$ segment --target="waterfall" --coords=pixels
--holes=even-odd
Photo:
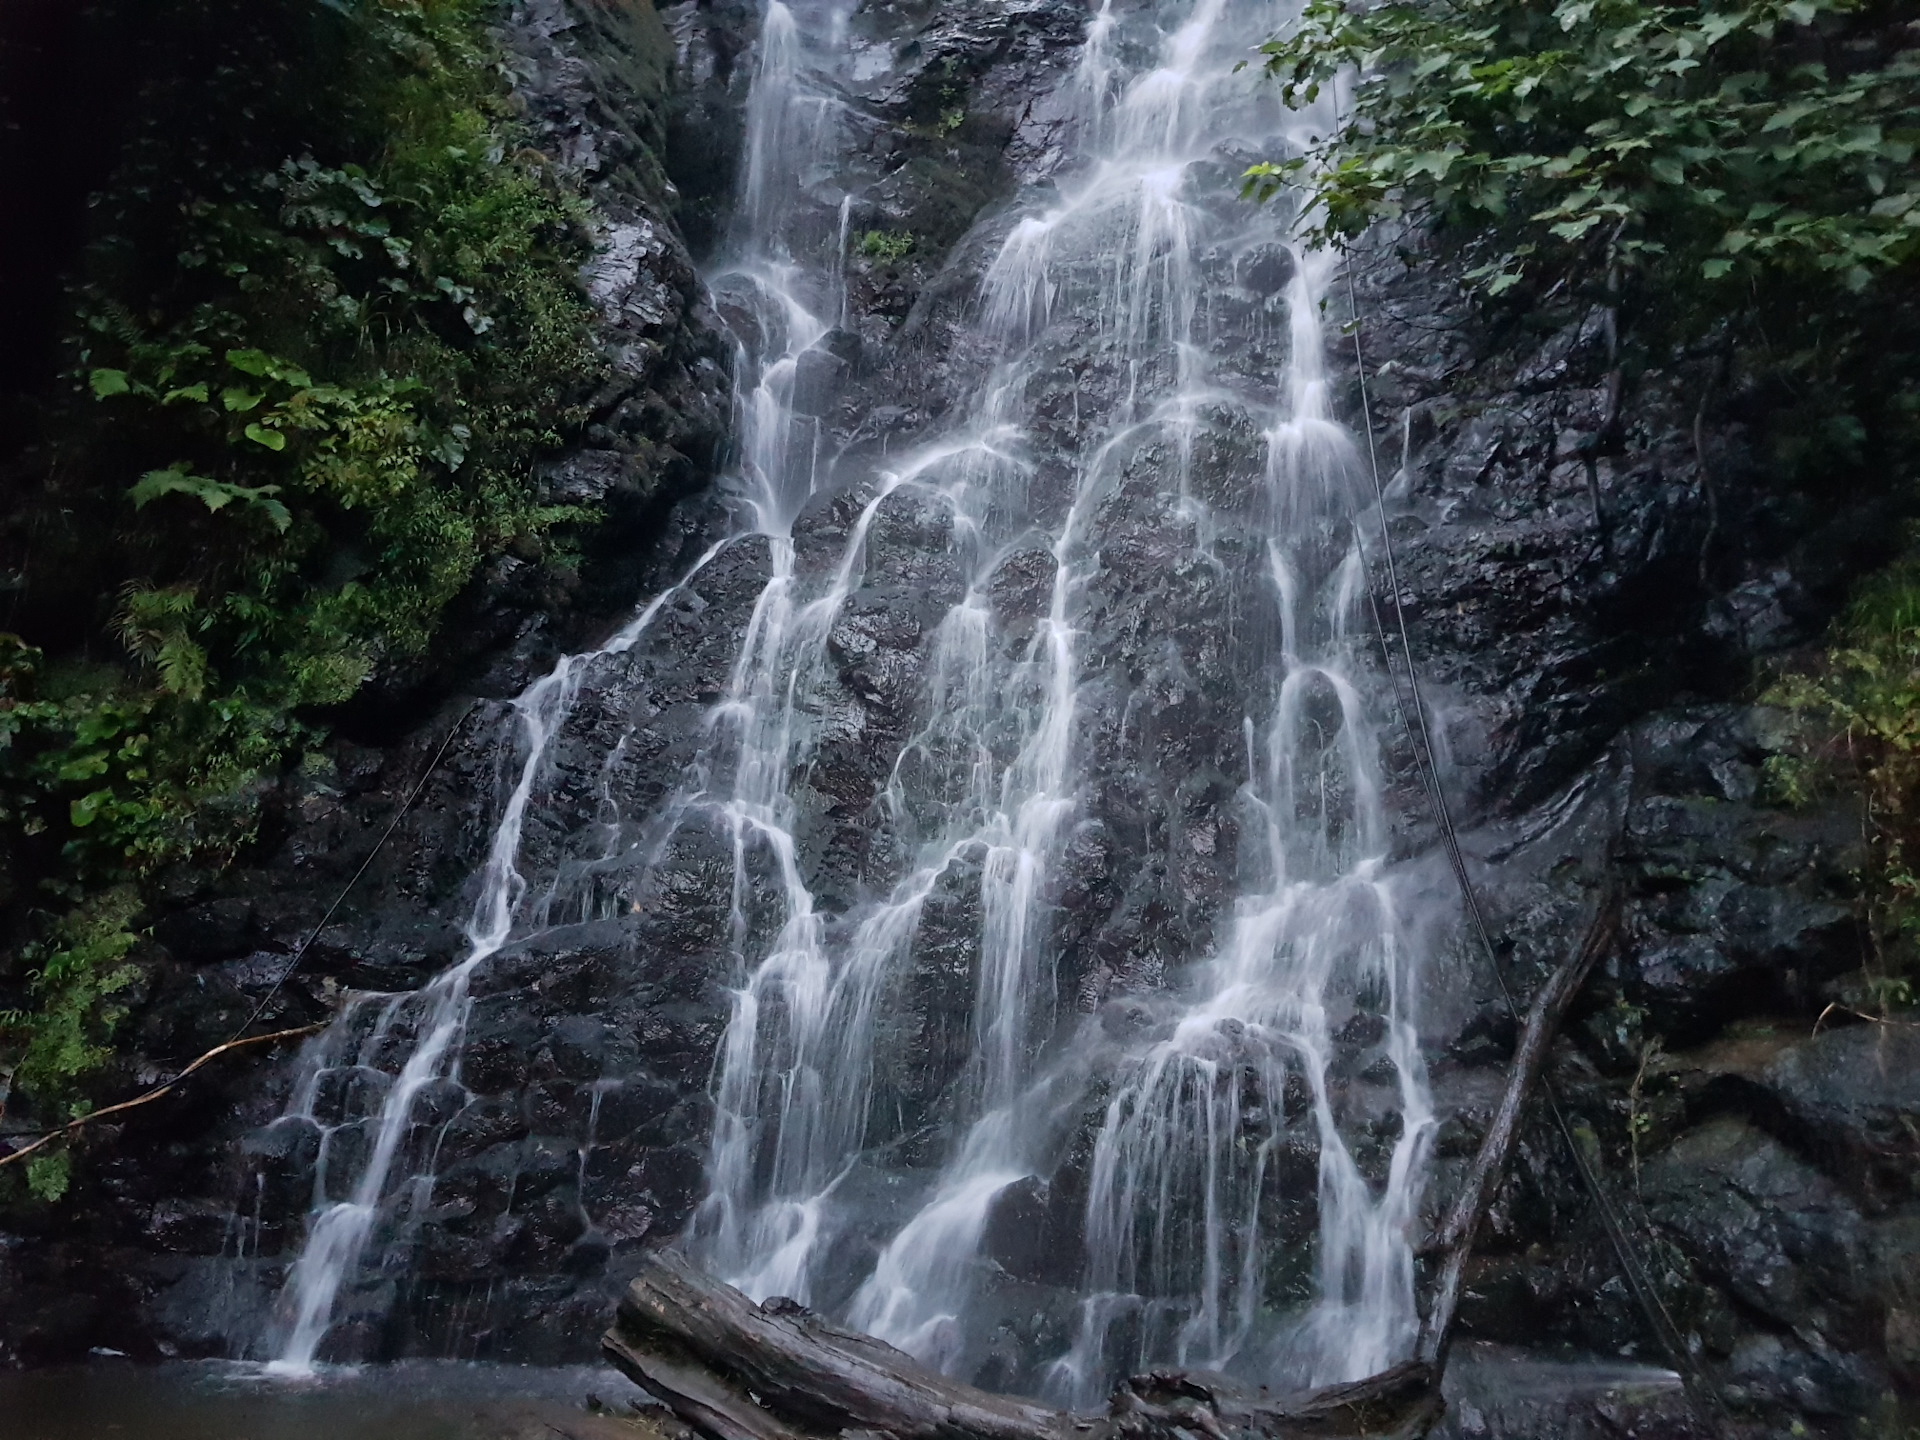
[[[986,1237],[1009,1198],[1082,1164],[1076,1284],[1035,1385],[1072,1404],[1096,1400],[1117,1373],[1164,1361],[1241,1369],[1278,1383],[1357,1378],[1404,1356],[1416,1330],[1410,1241],[1434,1122],[1417,1033],[1420,974],[1433,926],[1390,859],[1389,683],[1371,659],[1364,532],[1375,525],[1351,438],[1335,419],[1320,334],[1332,258],[1288,243],[1285,203],[1257,211],[1235,193],[1244,164],[1290,142],[1290,118],[1242,60],[1289,15],[1270,0],[1097,0],[1058,99],[1073,137],[1057,174],[984,223],[999,238],[967,313],[964,354],[985,357],[939,427],[906,450],[848,459],[807,397],[808,377],[846,336],[850,226],[864,203],[836,168],[850,142],[844,43],[853,0],[768,1],[761,21],[734,232],[709,280],[738,337],[734,535],[765,547],[765,573],[691,764],[659,805],[658,830],[704,825],[731,849],[726,1026],[714,1064],[706,1187],[684,1241],[716,1273],[752,1295],[814,1303],[944,1369],[977,1374],[1001,1303]],[[1102,548],[1106,515],[1146,475],[1165,504],[1164,563],[1216,577],[1235,619],[1212,638],[1238,665],[1237,892],[1205,926],[1211,942],[1135,993],[1140,1024],[1107,1025],[1099,999],[1063,1005],[1061,888],[1099,800],[1092,686],[1112,684],[1088,617],[1116,559]],[[457,1098],[470,977],[506,945],[555,922],[558,887],[521,874],[521,832],[581,687],[637,644],[671,590],[599,650],[566,658],[513,703],[515,773],[480,877],[463,959],[416,994],[359,997],[308,1051],[286,1118],[316,1123],[321,1082],[369,1095],[355,1129],[367,1142],[333,1167],[324,1138],[306,1240],[278,1308],[277,1366],[309,1370],[382,1215],[428,1203],[435,1094]],[[807,785],[829,725],[835,627],[865,584],[875,527],[907,500],[945,518],[958,593],[929,632],[911,727],[874,802],[878,857],[852,900],[823,899],[809,858]],[[876,1145],[884,1027],[936,903],[968,912],[966,1059],[943,1089],[923,1158],[898,1162]],[[1220,277],[1257,260],[1279,324],[1277,369],[1228,371],[1214,355]],[[1286,1147],[1311,1132],[1313,1234],[1284,1244],[1271,1225]],[[1009,624],[995,589],[1015,563],[1037,576],[1031,623]],[[1217,484],[1219,434],[1238,425],[1265,450]],[[1362,1097],[1335,1073],[1344,1047],[1377,1051]],[[1281,1250],[1313,1271],[1305,1302],[1275,1279]],[[827,497],[845,504],[825,548],[808,520]],[[1043,411],[1038,398],[1069,372],[1072,408]],[[605,753],[603,777],[630,763],[624,738]]]
[[[385,1209],[424,1209],[433,1185],[432,1141],[438,1129],[423,1112],[435,1087],[459,1087],[458,1061],[471,977],[523,927],[543,928],[550,919],[551,890],[527,907],[528,882],[518,869],[522,829],[550,750],[595,663],[630,652],[668,601],[718,555],[724,540],[597,650],[566,656],[510,705],[519,725],[519,768],[492,837],[467,925],[465,957],[415,994],[354,996],[340,1019],[307,1050],[284,1121],[309,1122],[322,1131],[307,1236],[274,1312],[271,1371],[294,1375],[311,1374],[343,1285],[354,1275]],[[739,852],[764,842],[781,856],[791,905],[774,974],[822,970],[817,918],[794,861],[791,806],[786,789],[794,737],[792,701],[803,687],[795,656],[817,656],[824,625],[853,582],[851,546],[834,595],[797,608],[793,605],[792,517],[812,492],[812,436],[796,420],[792,393],[799,360],[826,332],[794,288],[795,268],[778,245],[760,246],[758,237],[781,235],[799,183],[830,140],[834,106],[802,84],[800,31],[789,7],[772,0],[764,17],[760,60],[748,106],[749,157],[740,220],[745,252],[735,276],[752,284],[768,346],[737,356],[744,397],[736,423],[742,460],[738,484],[745,532],[769,538],[773,564],[714,725],[738,730],[733,795],[724,808]],[[363,1114],[337,1124],[322,1124],[315,1105],[324,1085],[342,1081],[376,1096]],[[328,1153],[338,1135],[373,1136],[350,1181],[331,1173]],[[772,691],[784,675],[788,686],[784,711]]]
[[[1227,220],[1193,177],[1263,104],[1237,63],[1273,8],[1213,1],[1147,8],[1159,31],[1156,64],[1127,75],[1115,57],[1116,14],[1109,0],[1092,17],[1072,83],[1083,153],[1052,208],[1015,219],[984,282],[975,321],[986,351],[1013,355],[985,377],[963,422],[889,474],[863,512],[808,638],[813,659],[768,667],[758,693],[779,703],[756,720],[786,738],[833,612],[844,603],[864,528],[895,485],[919,484],[941,495],[972,579],[938,631],[924,728],[897,758],[886,803],[895,818],[926,820],[915,865],[831,948],[783,846],[789,909],[778,941],[740,988],[719,1069],[711,1190],[694,1232],[717,1271],[753,1295],[817,1299],[844,1215],[833,1198],[859,1166],[874,1085],[871,1037],[877,994],[910,948],[920,908],[948,869],[972,859],[980,886],[971,1065],[953,1107],[957,1140],[923,1200],[885,1244],[845,1308],[850,1322],[945,1368],[962,1364],[983,1231],[1002,1192],[1049,1167],[1076,1067],[1056,1052],[1050,885],[1078,800],[1079,594],[1101,561],[1082,530],[1146,431],[1171,438],[1183,465],[1200,408],[1247,403],[1212,380],[1197,320],[1205,299],[1195,254],[1249,218]],[[1122,1066],[1096,1137],[1085,1219],[1086,1269],[1078,1334],[1047,1377],[1064,1399],[1092,1401],[1117,1368],[1163,1359],[1223,1366],[1242,1354],[1263,1310],[1261,1207],[1277,1126],[1249,1148],[1250,1110],[1278,1106],[1292,1076],[1306,1085],[1319,1142],[1318,1302],[1266,1348],[1265,1371],[1316,1382],[1367,1375],[1404,1354],[1416,1331],[1409,1236],[1433,1122],[1413,1016],[1416,963],[1387,868],[1377,678],[1366,663],[1357,454],[1331,412],[1319,333],[1329,257],[1297,251],[1285,302],[1290,342],[1261,478],[1272,599],[1281,616],[1277,690],[1267,714],[1249,718],[1245,804],[1257,818],[1246,883],[1219,953],[1199,966],[1169,1031]],[[1020,526],[1049,523],[1024,507],[1031,470],[1023,393],[1053,352],[1049,326],[1060,316],[1091,321],[1131,376],[1123,409],[1077,457],[1066,510],[1050,523],[1051,602],[1026,646],[1006,654],[983,597]],[[1331,1012],[1363,993],[1375,997],[1397,1095],[1398,1133],[1382,1183],[1370,1181],[1349,1149],[1328,1083]]]
[[[680,587],[675,586],[651,600],[632,621],[594,651],[567,655],[511,703],[521,760],[478,878],[476,899],[465,926],[466,955],[416,993],[352,996],[339,1020],[307,1047],[284,1120],[312,1123],[321,1131],[308,1233],[275,1312],[279,1342],[270,1370],[291,1375],[309,1374],[331,1323],[336,1297],[359,1263],[385,1204],[426,1205],[432,1182],[430,1147],[421,1147],[421,1111],[436,1086],[458,1087],[458,1059],[472,976],[511,936],[529,887],[517,866],[523,825],[550,749],[595,661],[631,650]],[[344,1082],[375,1096],[365,1116],[343,1123],[323,1124],[316,1105],[327,1081]],[[354,1177],[337,1190],[328,1152],[339,1135],[373,1135]],[[716,545],[691,568],[689,580],[719,553]]]

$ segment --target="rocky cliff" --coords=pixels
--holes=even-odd
[[[1912,1171],[1887,1125],[1912,1059],[1908,1028],[1854,1021],[1868,941],[1855,898],[1863,852],[1859,803],[1846,795],[1794,808],[1769,792],[1767,761],[1790,749],[1790,716],[1750,702],[1768,665],[1816,638],[1850,576],[1878,559],[1876,495],[1817,513],[1769,486],[1765,459],[1746,450],[1738,396],[1700,424],[1707,366],[1645,375],[1611,419],[1604,314],[1570,316],[1545,334],[1493,336],[1453,315],[1415,251],[1368,265],[1357,294],[1381,451],[1391,472],[1403,591],[1417,661],[1455,767],[1456,817],[1509,967],[1526,976],[1567,946],[1578,896],[1611,878],[1622,894],[1626,936],[1560,1047],[1558,1085],[1693,1359],[1737,1416],[1821,1426],[1892,1412],[1912,1373],[1903,1348],[1913,1281],[1902,1198],[1866,1174],[1874,1164]],[[1532,1146],[1496,1206],[1464,1308],[1470,1332],[1519,1345],[1551,1340],[1603,1353],[1657,1354],[1560,1137],[1538,1116]],[[1436,1079],[1470,1138],[1507,1021],[1490,975],[1475,966],[1463,983],[1479,1008],[1450,1044]]]
[[[1406,235],[1365,250],[1329,306],[1340,414],[1371,419],[1408,629],[1452,814],[1501,964],[1523,992],[1574,943],[1609,885],[1621,897],[1624,937],[1556,1051],[1554,1082],[1692,1360],[1742,1423],[1838,1434],[1861,1416],[1894,1417],[1920,1379],[1920,1212],[1912,1031],[1851,1014],[1864,943],[1854,894],[1861,822],[1845,796],[1789,808],[1765,784],[1786,723],[1753,699],[1757,665],[1812,641],[1885,540],[1875,496],[1817,510],[1768,488],[1765,458],[1746,450],[1738,395],[1706,405],[1707,369],[1683,360],[1619,388],[1603,313],[1502,328],[1463,308],[1442,256]],[[658,808],[693,762],[766,582],[765,543],[730,546],[672,594],[639,644],[589,670],[524,838],[525,874],[555,877],[548,921],[477,971],[459,1084],[421,1112],[435,1181],[343,1303],[342,1353],[583,1359],[633,1254],[683,1228],[702,1192],[716,1050],[728,1019],[735,863],[719,831],[688,824],[626,868],[608,841]],[[409,695],[456,693],[419,726],[368,721],[282,786],[279,827],[254,863],[184,892],[156,932],[169,957],[141,997],[134,1029],[155,1073],[218,1038],[264,995],[364,861],[368,866],[268,1009],[289,1025],[338,1011],[343,994],[413,989],[462,954],[460,924],[513,768],[511,696],[605,620],[606,604],[554,624],[508,607],[474,626],[473,655]],[[605,496],[665,463],[672,512],[618,532],[620,582],[642,597],[674,585],[727,524],[701,477],[722,402],[702,291],[680,235],[709,250],[724,243],[757,18],[746,5],[620,3],[528,0],[506,22],[521,90],[553,153],[592,177],[600,249],[587,278],[623,374],[588,445],[554,468],[555,495]],[[1010,198],[1043,191],[1062,156],[1054,94],[1088,21],[1078,0],[858,7],[847,150],[805,183],[819,233],[848,237],[845,315],[794,382],[822,452],[873,458],[930,434],[981,364],[962,322],[1005,232]],[[1165,453],[1145,449],[1115,482],[1092,525],[1101,565],[1082,602],[1087,799],[1057,896],[1059,1010],[1123,1036],[1180,968],[1209,953],[1234,890],[1243,659],[1215,639],[1236,622],[1221,572],[1180,562]],[[321,1145],[353,1145],[354,1076],[335,1068],[307,1123],[270,1125],[313,1054],[233,1063],[87,1148],[87,1192],[66,1211],[17,1215],[0,1246],[5,1354],[32,1363],[104,1344],[142,1355],[232,1353],[258,1336],[302,1234]],[[957,577],[940,514],[904,488],[875,512],[860,586],[833,623],[818,709],[829,718],[803,783],[802,860],[822,908],[841,912],[862,893],[887,833],[876,812]],[[1467,1338],[1663,1362],[1558,1134],[1537,1117],[1468,1276]],[[928,901],[912,965],[877,1032],[876,1144],[910,1165],[939,1144],[963,1058],[978,898],[958,874]],[[976,1379],[1023,1389],[1064,1342],[1089,1151],[1077,1143],[1046,1180],[1010,1189],[986,1234],[1007,1318]],[[1488,954],[1461,937],[1428,973],[1421,1023],[1441,1126],[1426,1209],[1436,1212],[1495,1099],[1512,1033]],[[1206,255],[1211,352],[1223,370],[1269,375],[1284,361],[1288,251],[1273,243]],[[1050,359],[1035,483],[1132,379],[1107,356],[1065,340]],[[1404,730],[1387,757],[1403,857],[1441,905],[1453,885]],[[1053,559],[1041,544],[1005,558],[987,601],[1008,633],[1032,632],[1047,607]],[[1258,464],[1259,435],[1219,423],[1184,461],[1194,494],[1225,493]],[[794,526],[799,568],[831,566],[867,496],[823,493]],[[1296,1240],[1313,1233],[1310,1131],[1281,1147],[1272,1225]],[[1338,1083],[1364,1108],[1384,1039],[1359,1016],[1339,1034]],[[738,334],[751,312],[717,280],[711,308]],[[1479,1406],[1449,1420],[1461,1436],[1490,1433]]]

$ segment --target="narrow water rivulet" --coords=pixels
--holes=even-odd
[[[734,229],[708,279],[738,342],[730,531],[599,650],[567,657],[510,706],[500,807],[458,963],[418,993],[356,997],[306,1055],[287,1119],[322,1131],[308,1232],[263,1348],[295,1372],[323,1357],[343,1289],[405,1261],[406,1220],[432,1206],[437,1137],[464,1102],[460,1063],[473,976],[505,949],[562,928],[642,912],[668,856],[702,835],[728,855],[722,964],[731,1006],[715,1052],[705,1184],[685,1241],[705,1265],[758,1299],[783,1294],[826,1310],[955,1374],[1089,1405],[1122,1373],[1162,1360],[1236,1370],[1279,1384],[1359,1378],[1405,1356],[1415,1332],[1412,1243],[1434,1122],[1418,1035],[1422,966],[1450,918],[1394,854],[1394,705],[1368,603],[1372,484],[1334,406],[1325,356],[1335,258],[1289,241],[1289,199],[1256,208],[1237,193],[1246,164],[1287,151],[1314,117],[1287,113],[1244,60],[1289,11],[1253,0],[1100,0],[1054,84],[1060,155],[955,248],[978,262],[954,350],[958,383],[938,419],[897,445],[819,401],[822,379],[856,371],[848,315],[859,118],[850,100],[853,6],[770,1],[759,28]],[[590,803],[551,791],[551,756],[585,692],[645,655],[652,625],[724,555],[762,566],[723,687],[706,700],[696,752],[644,813],[622,813],[628,729],[576,727],[608,777]],[[861,641],[846,617],[888,572],[902,530],[938,562],[897,734],[848,738],[843,669]],[[827,745],[885,746],[854,821],[865,846],[851,879],[821,859],[836,804],[819,779]],[[1090,886],[1120,896],[1133,928],[1073,929]],[[1123,589],[1145,567],[1165,573],[1173,608],[1142,614]],[[543,805],[565,837],[532,868],[522,840]],[[948,1043],[907,1018],[961,989]],[[1023,1268],[1004,1253],[1022,1231],[1048,1252]],[[908,1056],[933,1076],[913,1097],[895,1072]],[[585,1176],[601,1090],[578,1157]]]

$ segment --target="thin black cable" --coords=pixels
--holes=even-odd
[[[246,1019],[234,1032],[232,1039],[237,1039],[260,1018],[301,963],[309,948],[324,930],[349,894],[390,840],[425,788],[456,735],[481,701],[477,699],[470,702],[451,726],[431,759],[393,816],[385,830],[318,922],[301,941],[271,988]]]
[[[1382,548],[1412,704],[1404,704],[1359,527],[1355,525],[1355,539],[1368,580],[1369,602],[1374,612],[1403,724],[1467,911],[1511,1018],[1519,1022],[1520,1012],[1466,865],[1432,750],[1427,711],[1411,649],[1372,424],[1356,285],[1350,254],[1344,260],[1354,343],[1356,369],[1373,490],[1382,525]],[[1596,1209],[1627,1282],[1662,1348],[1667,1351],[1696,1410],[1707,1404],[1725,1421],[1732,1420],[1717,1389],[1706,1384],[1667,1308],[1640,1261],[1626,1229],[1577,1138],[1548,1075],[1539,1080],[1553,1118]]]
[[[171,1079],[154,1085],[132,1099],[108,1108],[117,1112],[155,1099],[176,1087],[197,1068],[218,1053],[231,1048],[260,1017],[297,968],[311,944],[318,938],[348,895],[396,831],[399,824],[418,799],[462,725],[480,702],[472,700],[452,726],[381,836],[322,917],[298,945],[269,992],[224,1043],[201,1055]],[[52,1140],[55,1136],[75,1130],[79,1121],[43,1135],[29,1145],[0,1156],[0,1164],[8,1163]]]

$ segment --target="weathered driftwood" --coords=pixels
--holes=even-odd
[[[701,1274],[683,1256],[664,1250],[653,1255],[630,1286],[602,1346],[615,1364],[692,1424],[721,1440],[785,1440],[798,1436],[831,1436],[845,1430],[884,1431],[900,1440],[941,1440],[962,1436],[988,1440],[1041,1440],[1055,1433],[1056,1411],[984,1392],[934,1373],[884,1342],[836,1327],[794,1303],[775,1300],[758,1307],[741,1292]]]
[[[710,1440],[1165,1440],[1317,1440],[1335,1437],[1420,1440],[1443,1412],[1440,1385],[1462,1268],[1513,1141],[1524,1100],[1542,1068],[1554,1031],[1613,932],[1612,907],[1604,905],[1579,950],[1543,985],[1530,1007],[1500,1107],[1435,1245],[1444,1254],[1435,1298],[1414,1359],[1365,1380],[1278,1397],[1209,1372],[1164,1370],[1132,1377],[1117,1388],[1105,1414],[1072,1413],[985,1391],[938,1374],[878,1339],[838,1327],[792,1301],[777,1298],[757,1306],[739,1291],[706,1276],[675,1250],[655,1252],[629,1287],[602,1350],[615,1365]]]

